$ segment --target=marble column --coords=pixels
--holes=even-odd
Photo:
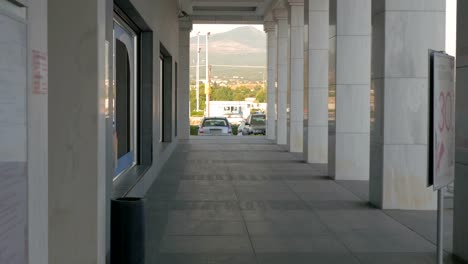
[[[329,0],[308,0],[308,34],[308,79],[307,83],[308,95],[308,112],[307,133],[304,139],[304,158],[306,162],[323,164],[328,162],[328,97],[329,37]]]
[[[276,139],[276,99],[275,97],[276,93],[276,85],[277,49],[277,41],[276,26],[276,22],[272,21],[267,21],[264,25],[264,29],[267,34],[267,65],[268,69],[267,84],[267,127],[266,133],[267,139],[273,140]]]
[[[468,26],[468,17],[464,14],[468,8],[468,1],[458,1],[457,12],[457,68],[456,81],[457,85],[456,90],[456,156],[454,203],[454,227],[453,234],[454,238],[453,247],[453,253],[464,261],[468,261],[468,181],[468,122],[467,118],[468,114],[468,45],[468,32],[465,30]]]
[[[371,128],[370,202],[376,206],[385,209],[430,210],[436,208],[436,196],[432,188],[427,188],[428,92],[428,49],[444,50],[445,42],[445,0],[425,1],[425,5],[417,5],[412,1],[391,1],[380,0],[373,1],[372,90],[374,98],[373,116]]]
[[[336,0],[336,24],[336,64],[335,68],[336,80],[336,112],[335,136],[330,146],[335,148],[332,152],[334,157],[330,158],[329,171],[330,176],[337,180],[368,180],[369,176],[370,98],[371,28],[371,0]]]
[[[47,8],[48,14],[49,96],[48,106],[49,156],[49,211],[49,264],[76,264],[91,263],[102,264],[106,263],[106,206],[108,202],[106,191],[106,155],[105,82],[106,18],[106,10],[113,10],[113,5],[106,5],[106,0],[88,0],[74,1],[48,0]]]
[[[192,21],[188,16],[183,18],[179,19],[179,59],[178,80],[177,105],[178,109],[177,110],[178,115],[177,119],[178,125],[177,124],[178,130],[177,134],[180,139],[188,139],[190,134],[190,111],[189,106],[190,98],[189,99],[190,88],[190,33],[192,29]]]
[[[287,139],[287,104],[288,98],[287,94],[288,84],[288,63],[289,65],[288,56],[289,39],[288,20],[288,9],[283,8],[273,10],[274,17],[277,22],[278,37],[277,50],[277,124],[277,144],[282,145],[286,145],[288,140]]]
[[[290,50],[291,54],[290,61],[291,73],[290,80],[291,93],[290,104],[290,121],[289,148],[290,152],[303,152],[304,122],[304,0],[288,0],[290,7]]]

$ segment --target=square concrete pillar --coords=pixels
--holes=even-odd
[[[307,107],[308,111],[307,120],[307,133],[304,139],[304,158],[306,162],[311,163],[326,164],[328,161],[328,89],[329,82],[328,78],[329,58],[329,0],[308,0],[308,10],[305,11],[308,13],[308,44],[307,48],[308,53],[307,90]]]
[[[287,129],[288,129],[287,119],[288,85],[288,75],[289,77],[288,66],[289,63],[288,58],[289,40],[288,17],[288,10],[285,8],[274,9],[273,12],[274,17],[277,22],[277,28],[278,32],[277,37],[278,41],[277,46],[277,113],[277,144],[282,145],[286,145],[288,141],[287,135],[288,135]]]
[[[276,69],[277,65],[277,41],[276,26],[276,22],[272,21],[266,21],[264,25],[264,29],[267,34],[267,66],[268,70],[267,79],[267,122],[266,135],[268,139],[272,140],[276,139],[276,84],[276,77],[277,73]]]
[[[371,203],[381,208],[388,209],[436,209],[436,196],[432,189],[427,187],[428,91],[428,49],[443,50],[445,45],[445,0],[426,1],[422,4],[416,5],[414,1],[400,1],[381,0],[373,2],[372,90],[374,95],[373,117],[371,125],[371,142],[370,197]]]
[[[336,14],[336,60],[331,74],[335,76],[336,106],[334,129],[330,130],[335,134],[330,139],[329,147],[333,148],[329,160],[329,175],[337,180],[368,180],[369,174],[370,95],[371,31],[371,0],[336,0],[336,10],[330,10]]]
[[[190,131],[190,110],[189,106],[190,98],[189,99],[190,88],[190,33],[192,29],[192,23],[191,18],[185,17],[180,19],[179,20],[179,45],[178,84],[177,101],[178,111],[177,109],[178,116],[177,120],[178,124],[177,126],[178,130],[177,134],[180,139],[189,139]]]
[[[468,261],[468,122],[467,118],[468,114],[468,45],[468,32],[465,30],[468,26],[468,18],[465,14],[468,7],[468,1],[458,1],[457,12],[457,52],[456,95],[456,164],[454,202],[454,227],[453,234],[454,238],[453,249],[453,253],[464,261]]]
[[[107,5],[105,0],[90,0],[74,1],[48,0],[49,102],[49,186],[49,224],[49,264],[78,264],[91,263],[102,264],[106,263],[106,207],[107,203],[106,184],[105,83],[106,19],[113,19],[106,15],[106,10],[113,10],[113,4]]]
[[[290,73],[290,85],[291,89],[290,106],[290,122],[289,145],[290,152],[303,152],[304,122],[304,44],[304,0],[288,0],[290,7],[291,16],[290,19]]]

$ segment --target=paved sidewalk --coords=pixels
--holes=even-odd
[[[305,263],[328,264],[426,264],[435,263],[435,247],[431,240],[415,232],[406,224],[398,222],[396,217],[386,212],[369,207],[364,198],[346,185],[329,179],[324,168],[305,164],[279,146],[273,144],[262,137],[234,137],[230,138],[193,138],[179,146],[148,193],[147,264],[214,264],[221,263],[244,264],[256,263],[267,264],[301,264]]]

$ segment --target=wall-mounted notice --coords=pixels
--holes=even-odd
[[[430,54],[430,83],[429,81],[430,91],[429,144],[429,185],[433,185],[435,190],[442,188],[454,181],[455,163],[455,72],[454,57],[441,52],[436,52],[432,51]]]
[[[36,94],[48,94],[48,60],[47,53],[35,50],[33,50],[32,53],[32,92]]]

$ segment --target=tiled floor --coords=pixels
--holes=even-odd
[[[325,168],[305,164],[281,148],[260,137],[235,137],[231,138],[193,139],[180,145],[158,179],[147,194],[148,221],[147,232],[147,264],[214,264],[221,263],[244,264],[258,263],[263,264],[300,264],[304,263],[329,264],[374,264],[426,264],[435,263],[435,247],[430,237],[422,236],[411,229],[412,218],[397,212],[386,212],[369,207],[365,199],[365,191],[361,185],[348,187],[346,183],[337,183],[327,178]],[[425,229],[431,224],[425,221]],[[398,217],[407,221],[397,221]]]

